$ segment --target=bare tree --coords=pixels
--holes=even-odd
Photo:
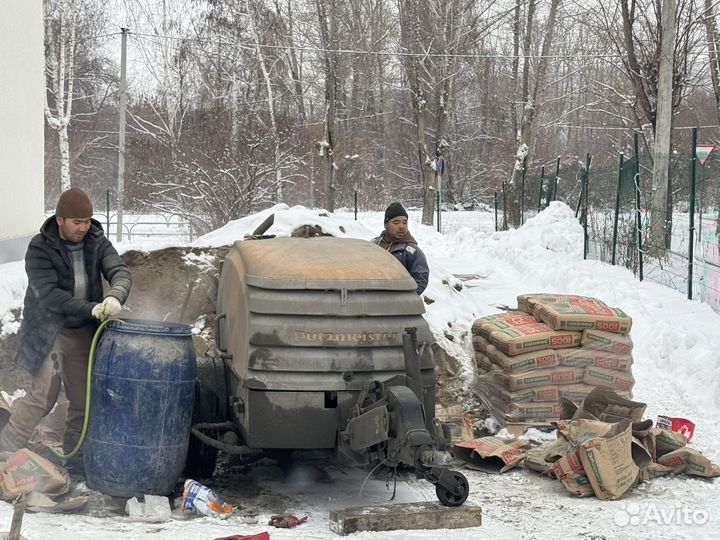
[[[523,74],[523,96],[524,100],[513,169],[508,188],[509,194],[505,214],[508,226],[519,226],[521,222],[521,185],[520,181],[526,164],[534,153],[541,108],[545,90],[546,78],[558,15],[560,0],[551,0],[550,9],[545,22],[545,31],[531,89],[530,84],[530,69],[532,30],[534,24],[536,0],[529,0],[526,30],[523,51],[526,59]]]
[[[706,40],[709,58],[709,69],[711,77],[713,92],[715,98],[717,119],[720,122],[720,53],[719,49],[720,45],[720,36],[718,32],[717,24],[714,11],[714,3],[710,0],[704,0],[704,11],[703,16],[706,32]]]
[[[672,208],[668,213],[669,177],[673,102],[673,85],[675,30],[675,0],[662,0],[662,6],[659,73],[657,87],[657,100],[655,142],[653,157],[653,190],[649,242],[648,250],[651,255],[657,256],[663,253],[665,247],[669,248],[670,230],[670,224],[667,219],[668,214],[671,216]]]
[[[192,9],[190,0],[177,0],[173,3],[155,0],[127,0],[131,25],[131,35],[143,61],[149,80],[137,82],[152,91],[146,93],[145,101],[148,106],[143,115],[137,115],[131,108],[129,129],[161,142],[168,150],[171,165],[176,162],[176,153],[182,137],[185,117],[191,108],[193,95],[196,90],[196,64],[190,40],[192,33],[189,18]]]
[[[295,19],[292,0],[287,0],[284,12],[279,0],[274,0],[277,16],[286,16],[287,20],[286,33],[283,37],[287,45],[287,52],[292,80],[293,87],[292,88],[297,105],[298,120],[303,123],[306,119],[305,103],[301,67],[296,50],[294,32]]]
[[[49,126],[57,132],[60,157],[60,175],[61,191],[71,188],[70,167],[70,149],[68,133],[68,127],[72,118],[75,76],[75,57],[77,50],[77,32],[81,11],[74,0],[48,0],[44,2],[45,14],[45,66],[46,76],[49,82],[46,94],[45,117]]]
[[[265,85],[271,133],[273,144],[273,158],[272,162],[275,176],[275,184],[277,188],[277,195],[276,199],[279,203],[283,201],[283,188],[282,169],[280,164],[281,146],[281,139],[276,118],[275,107],[275,100],[272,81],[270,73],[272,66],[268,67],[265,56],[262,49],[260,35],[257,29],[256,19],[261,17],[261,7],[255,3],[250,4],[251,9],[248,18],[248,24],[251,34],[255,40],[255,49]]]
[[[336,186],[335,131],[335,123],[337,108],[337,94],[338,36],[337,15],[338,7],[337,0],[315,0],[320,33],[321,55],[324,61],[325,86],[324,91],[324,135],[322,140],[318,142],[320,156],[325,160],[324,192],[326,208],[330,211],[334,211]]]

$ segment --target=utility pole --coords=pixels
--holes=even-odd
[[[120,86],[119,117],[118,161],[118,180],[117,207],[117,234],[116,238],[118,242],[122,242],[123,234],[124,189],[125,157],[125,135],[126,125],[127,91],[126,67],[127,59],[127,40],[128,28],[121,28],[121,63]]]
[[[675,32],[675,19],[676,7],[675,0],[662,0],[660,59],[659,63],[658,94],[655,133],[655,142],[653,152],[653,193],[651,213],[649,252],[656,256],[663,254],[666,247],[667,229],[669,225],[668,212],[668,200],[669,194],[668,185],[670,152],[671,148],[673,75]]]

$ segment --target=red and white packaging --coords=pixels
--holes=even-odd
[[[656,427],[670,430],[682,434],[687,439],[688,443],[691,441],[694,434],[695,424],[690,420],[682,418],[659,415],[656,423]]]

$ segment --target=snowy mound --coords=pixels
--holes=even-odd
[[[292,232],[299,227],[306,226],[317,227],[325,234],[337,237],[372,239],[376,234],[359,223],[351,219],[338,216],[321,209],[312,210],[302,206],[289,207],[285,204],[278,204],[273,207],[240,219],[229,222],[224,226],[196,239],[191,245],[198,247],[215,247],[225,245],[232,245],[235,241],[240,240],[247,234],[251,234],[269,215],[274,215],[274,224],[263,234],[285,237],[291,236]]]
[[[517,256],[525,258],[531,258],[540,257],[544,259],[548,256],[547,251],[573,258],[582,258],[583,244],[583,231],[571,208],[563,202],[550,202],[550,206],[528,221],[518,229],[505,232],[499,232],[491,237],[501,243],[500,254],[504,251],[506,256]]]

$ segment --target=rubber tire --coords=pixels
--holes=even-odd
[[[227,421],[228,417],[226,405],[227,401],[227,388],[224,361],[219,358],[198,358],[197,375],[194,394],[192,425],[209,422],[215,423]],[[208,446],[191,434],[190,437],[184,473],[185,478],[207,479],[212,477],[217,459],[218,449]],[[217,432],[206,432],[215,439],[221,434]]]
[[[440,503],[445,506],[454,507],[460,506],[467,500],[469,493],[469,484],[467,478],[461,473],[457,471],[450,471],[462,486],[463,490],[460,496],[457,496],[453,494],[440,485],[436,483],[436,494]]]

